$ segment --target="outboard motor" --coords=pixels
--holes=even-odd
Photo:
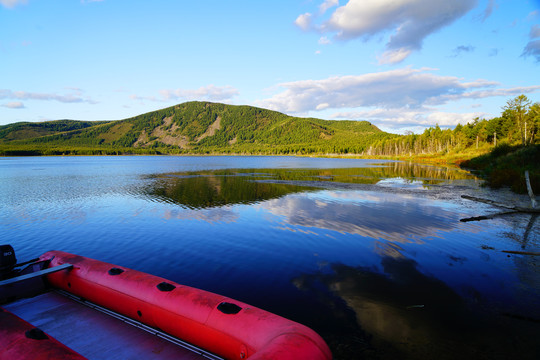
[[[42,276],[31,277],[23,277],[23,275],[28,275],[44,269],[47,265],[47,261],[42,261],[38,258],[23,262],[17,264],[14,248],[10,245],[0,245],[0,305],[6,303],[13,301],[16,299],[35,296],[45,290],[46,284]],[[27,265],[20,269],[23,265]],[[0,353],[3,351],[0,348]],[[1,353],[0,358],[2,358]]]
[[[14,249],[11,245],[0,245],[0,278],[2,278],[13,270],[17,262]]]

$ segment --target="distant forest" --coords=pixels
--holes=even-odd
[[[459,153],[470,149],[489,148],[504,144],[509,145],[530,145],[539,143],[540,117],[540,103],[532,103],[524,94],[507,101],[500,116],[489,120],[477,118],[464,125],[459,124],[453,129],[442,129],[438,126],[428,128],[421,134],[410,134],[377,140],[365,150],[364,155],[383,155],[388,156],[409,155]]]

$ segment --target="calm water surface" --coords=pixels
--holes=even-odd
[[[172,157],[128,156],[120,157],[74,157],[0,158],[0,242],[13,244],[20,262],[52,249],[63,250],[148,272],[181,283],[229,296],[308,325],[322,335],[329,344],[336,359],[445,358],[505,359],[510,358],[538,358],[540,331],[540,278],[538,256],[513,254],[502,251],[540,252],[540,225],[534,216],[523,214],[509,215],[491,220],[463,222],[459,220],[499,212],[495,208],[459,198],[462,194],[516,201],[527,200],[508,193],[480,188],[478,179],[463,171],[402,163],[361,160],[282,157]]]

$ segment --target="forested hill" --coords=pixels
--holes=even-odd
[[[250,106],[239,106],[216,103],[193,101],[123,120],[111,121],[85,121],[63,120],[35,123],[28,122],[11,124],[0,127],[0,154],[6,155],[29,154],[99,154],[132,153],[169,153],[174,154],[195,153],[281,154],[334,153],[361,153],[375,141],[392,138],[397,136],[383,132],[367,121],[336,121],[293,117],[277,112]]]

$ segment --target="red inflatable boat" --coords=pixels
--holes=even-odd
[[[0,309],[0,359],[158,358],[162,354],[164,358],[215,359],[317,359],[326,360],[332,358],[329,348],[319,335],[305,326],[233,299],[179,284],[148,274],[84,257],[59,251],[49,251],[29,265],[30,270],[22,271],[10,277],[4,274],[4,280],[0,280],[0,302],[4,303]],[[132,331],[142,332],[160,340],[157,345],[138,333],[131,336]],[[133,325],[130,330],[117,330],[118,323]],[[190,354],[182,355],[170,344],[189,350]],[[105,349],[105,355],[94,353],[100,347]],[[91,325],[96,324],[103,326],[94,330]],[[94,312],[107,317],[98,319]],[[92,338],[103,337],[92,344]]]

